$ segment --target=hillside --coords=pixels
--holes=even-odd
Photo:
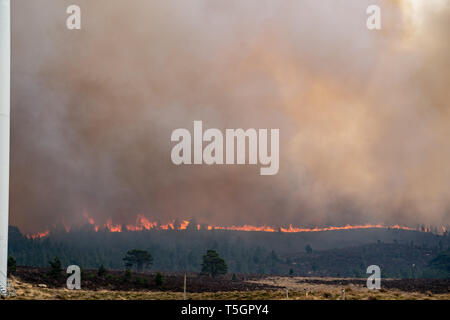
[[[289,274],[291,268],[295,274],[303,275],[338,276],[356,276],[365,274],[365,268],[371,264],[379,264],[390,277],[414,277],[433,276],[429,272],[424,274],[425,268],[432,259],[450,246],[450,237],[429,233],[392,229],[345,230],[301,233],[281,233],[230,231],[219,230],[209,231],[169,230],[155,230],[115,233],[103,231],[96,232],[88,228],[83,228],[69,232],[61,231],[53,231],[48,237],[41,239],[28,239],[16,228],[10,227],[9,253],[17,260],[17,265],[45,267],[54,256],[58,256],[64,265],[76,264],[84,268],[98,268],[102,263],[109,269],[123,269],[122,259],[127,251],[135,248],[144,249],[150,252],[154,259],[153,270],[172,271],[189,271],[196,272],[200,270],[201,260],[207,249],[215,249],[226,260],[230,273],[269,274]],[[305,248],[309,244],[312,248],[312,255],[305,254]],[[409,268],[414,264],[416,269]]]
[[[418,278],[450,278],[448,251],[442,251],[437,247],[431,247],[426,245],[422,245],[391,243],[383,243],[379,243],[342,248],[319,251],[314,251],[310,253],[302,252],[283,255],[281,260],[282,262],[279,268],[282,273],[289,273],[305,276],[367,277],[366,270],[369,265],[377,265],[382,269],[382,278],[401,278],[405,279]]]

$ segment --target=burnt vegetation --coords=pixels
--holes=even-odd
[[[129,270],[124,271],[114,270],[108,270],[104,276],[98,276],[98,270],[94,269],[83,269],[81,274],[82,288],[84,290],[139,291],[143,290],[177,292],[182,292],[184,284],[184,273],[180,272],[155,272],[147,271],[142,273]],[[248,280],[257,280],[262,278],[262,275],[242,275],[234,276],[229,274],[218,277],[210,277],[197,273],[187,273],[187,290],[192,293],[201,292],[236,291],[261,290],[280,289],[280,287],[263,284],[246,282]],[[22,281],[35,285],[40,286],[44,285],[50,288],[64,288],[66,283],[66,278],[60,278],[56,279],[48,276],[49,268],[29,267],[18,267],[15,276]]]
[[[141,273],[130,271],[107,271],[106,276],[98,276],[98,270],[92,269],[82,270],[82,290],[137,291],[183,292],[184,280],[184,273],[178,272],[148,272]],[[272,290],[284,290],[283,286],[278,286],[276,282],[272,284],[257,283],[248,281],[259,281],[265,279],[265,275],[228,274],[220,277],[209,277],[196,273],[187,273],[187,292],[192,293],[241,291]],[[440,294],[449,292],[450,284],[450,279],[382,279],[383,290],[397,289],[406,292],[416,292]],[[65,288],[65,279],[56,279],[48,276],[49,268],[27,267],[17,267],[15,278],[38,287]],[[322,284],[332,287],[343,287],[353,285],[365,287],[366,279],[299,278],[296,282],[314,285]]]

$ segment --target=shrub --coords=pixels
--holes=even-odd
[[[147,283],[147,279],[144,278],[140,276],[136,278],[136,283],[139,285],[145,285]]]
[[[106,275],[107,271],[103,264],[99,267],[99,268],[97,273],[99,277],[102,277]]]
[[[109,282],[113,282],[117,280],[117,277],[115,275],[111,274],[107,274],[106,277],[107,281]]]
[[[13,256],[9,256],[7,263],[8,275],[13,274],[15,274],[16,270],[16,261]]]
[[[126,269],[124,273],[124,274],[123,278],[124,282],[128,282],[131,281],[132,277],[132,273],[130,269]]]
[[[159,272],[155,275],[154,280],[155,285],[159,288],[163,288],[162,287],[164,283],[164,279],[163,275]]]
[[[62,265],[60,260],[57,255],[52,261],[49,261],[50,269],[48,273],[49,276],[53,278],[57,278],[61,277],[62,267]]]

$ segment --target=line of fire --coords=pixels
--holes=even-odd
[[[179,231],[183,230],[200,231],[224,230],[250,232],[273,232],[290,233],[313,232],[319,232],[343,230],[372,229],[393,229],[415,231],[426,232],[444,235],[448,235],[448,229],[446,226],[436,227],[419,225],[415,227],[402,226],[397,224],[393,225],[377,224],[352,225],[317,227],[296,227],[291,224],[286,227],[280,226],[276,227],[272,226],[258,226],[245,224],[245,225],[220,226],[201,223],[197,223],[195,219],[189,220],[182,220],[176,219],[164,224],[157,221],[151,221],[142,214],[138,214],[134,224],[120,224],[114,223],[110,217],[105,223],[101,224],[98,223],[84,211],[83,216],[86,220],[87,224],[96,232],[130,232],[156,230]],[[35,233],[26,235],[28,238],[33,239],[45,238],[51,234],[51,229]],[[68,233],[75,227],[64,225],[64,230]]]

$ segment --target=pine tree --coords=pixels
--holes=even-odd
[[[57,255],[55,258],[51,261],[49,261],[50,269],[48,273],[49,275],[50,276],[54,278],[59,278],[61,275],[62,269],[62,265],[60,260]]]
[[[162,287],[164,283],[164,278],[163,276],[159,271],[154,278],[154,282],[155,284],[158,288],[162,288]]]
[[[220,257],[216,251],[212,250],[207,250],[207,254],[203,256],[203,260],[201,273],[204,274],[210,275],[214,277],[218,275],[222,275],[227,273],[227,266],[224,260]]]

